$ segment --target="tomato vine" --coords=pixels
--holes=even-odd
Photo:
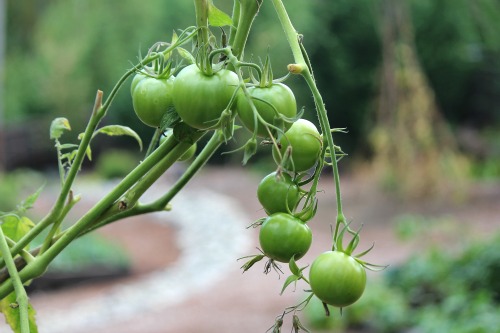
[[[279,263],[288,263],[291,274],[285,281],[281,294],[291,284],[301,281],[311,286],[311,292],[302,303],[285,309],[271,328],[275,332],[280,332],[285,314],[293,313],[292,322],[293,329],[307,331],[296,313],[306,307],[314,293],[323,302],[328,315],[328,305],[342,308],[355,302],[363,293],[367,270],[384,268],[359,259],[371,249],[352,255],[359,242],[359,233],[351,229],[343,212],[338,162],[345,154],[334,143],[332,134],[345,129],[331,129],[323,100],[316,84],[309,58],[281,0],[271,0],[295,60],[287,66],[290,75],[301,75],[312,93],[320,126],[319,130],[308,120],[302,119],[303,111],[298,111],[293,91],[284,82],[288,77],[274,79],[269,56],[263,66],[244,60],[244,49],[255,18],[261,8],[262,0],[235,0],[231,17],[216,8],[212,0],[194,0],[197,26],[173,34],[171,42],[158,42],[150,48],[146,56],[123,74],[104,101],[102,91],[98,91],[85,132],[80,135],[78,145],[60,143],[63,133],[71,129],[67,118],[58,118],[51,124],[50,135],[56,145],[61,184],[60,192],[48,214],[33,226],[24,219],[23,211],[0,213],[2,224],[10,215],[26,223],[26,231],[15,240],[0,229],[0,300],[15,293],[19,310],[8,310],[4,315],[13,317],[15,332],[28,333],[34,324],[23,284],[42,275],[57,255],[80,236],[127,217],[168,210],[170,202],[209,160],[219,147],[232,138],[238,121],[249,130],[250,137],[238,151],[243,150],[243,164],[247,163],[258,150],[259,144],[272,145],[272,157],[277,167],[260,183],[257,195],[267,215],[251,225],[260,229],[259,238],[261,253],[251,257],[242,267],[244,272],[266,257],[265,271],[275,268],[282,273]],[[91,158],[91,143],[96,134],[127,135],[136,139],[142,149],[142,140],[131,128],[118,125],[98,126],[109,111],[113,100],[120,89],[132,75],[132,107],[139,120],[154,128],[154,134],[144,159],[108,193],[68,228],[61,230],[62,222],[68,218],[68,212],[80,201],[80,195],[73,193],[72,187],[85,158]],[[308,279],[303,272],[308,266],[299,267],[297,263],[310,248],[313,238],[309,223],[314,219],[318,204],[316,195],[322,170],[331,165],[335,184],[337,213],[332,234],[332,248],[317,257],[311,266]],[[149,203],[141,203],[142,196],[173,164],[189,156],[189,166],[175,184],[161,196]],[[28,251],[27,246],[46,229],[47,234],[41,246]],[[229,26],[229,39],[224,32],[219,40],[210,28]],[[199,140],[210,132],[213,136],[194,157]],[[344,235],[351,235],[351,240],[344,246]],[[29,200],[34,202],[37,194]]]

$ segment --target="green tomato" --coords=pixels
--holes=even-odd
[[[132,95],[133,108],[139,119],[148,126],[155,127],[159,127],[162,119],[164,115],[173,104],[172,99],[173,82],[174,80],[172,76],[167,79],[159,79],[151,77],[146,77],[144,74],[138,73],[132,82],[131,88],[133,88]]]
[[[255,107],[261,117],[268,123],[273,126],[274,118],[278,116],[276,112],[286,117],[291,118],[296,117],[297,109],[295,96],[289,87],[279,82],[268,87],[252,87],[248,88],[248,92],[252,99]],[[237,105],[238,114],[244,126],[252,132],[254,132],[255,126],[254,114],[249,102],[242,93],[238,96]],[[257,135],[261,137],[269,137],[269,134],[265,127],[262,123],[258,122]],[[285,127],[285,131],[291,126],[292,122],[284,122]],[[274,105],[274,110],[269,104]]]
[[[176,110],[182,120],[191,127],[203,130],[215,125],[218,121],[222,113],[228,105],[239,83],[238,77],[234,72],[224,69],[222,69],[212,75],[206,75],[194,64],[182,69],[174,81],[173,90],[173,102]]]
[[[277,213],[268,216],[261,226],[259,236],[260,245],[265,255],[271,259],[281,262],[288,263],[295,254],[295,260],[302,258],[309,249],[312,242],[312,233],[309,227],[299,219],[287,213]]]
[[[299,188],[296,183],[294,183],[290,175],[286,173],[282,173],[278,178],[276,172],[273,172],[262,179],[257,189],[257,193],[258,199],[264,208],[267,214],[271,215],[278,212],[282,212],[286,213],[292,211],[298,203],[300,199],[300,195]]]
[[[312,291],[320,300],[327,304],[338,307],[344,307],[352,304],[358,300],[363,294],[366,284],[366,270],[361,264],[352,257],[340,251],[328,251],[319,255],[312,263],[309,274],[309,280]]]
[[[321,136],[314,124],[307,120],[304,119],[300,119],[293,123],[289,130],[283,135],[279,142],[281,155],[284,157],[288,146],[291,146],[291,155],[284,167],[290,171],[299,172],[306,171],[313,167],[317,162],[320,156],[322,148],[322,141]],[[275,146],[273,149],[273,155],[275,160],[279,160],[279,154]]]
[[[185,161],[190,159],[195,155],[197,148],[197,143],[193,143],[195,144],[191,145],[189,149],[179,158],[178,157],[178,161]]]

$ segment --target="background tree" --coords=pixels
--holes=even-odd
[[[382,35],[383,57],[379,103],[376,124],[372,131],[372,141],[374,148],[374,167],[386,183],[411,196],[426,196],[441,193],[462,184],[467,177],[465,160],[459,155],[454,137],[440,113],[432,90],[419,63],[417,56],[411,19],[408,10],[407,3],[397,0],[384,0],[382,7]]]

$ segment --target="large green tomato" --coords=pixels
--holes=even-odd
[[[255,107],[262,118],[268,123],[273,125],[274,118],[278,116],[276,112],[288,118],[292,118],[296,116],[297,110],[295,96],[288,86],[277,82],[269,87],[252,87],[248,88],[248,92],[252,99]],[[242,93],[238,96],[237,107],[238,114],[244,126],[252,132],[254,132],[255,126],[254,114],[249,102]],[[257,135],[261,137],[268,137],[270,136],[264,125],[258,121]],[[284,122],[285,128],[285,132],[291,126],[292,122]],[[274,105],[274,110],[269,104]],[[275,132],[271,129],[272,133]]]
[[[300,119],[293,123],[289,130],[283,135],[279,142],[280,146],[280,150],[283,157],[289,145],[292,148],[291,157],[285,165],[285,169],[296,172],[306,171],[313,167],[317,162],[320,156],[322,148],[322,141],[321,136],[314,124],[307,120],[303,119]],[[275,146],[273,149],[273,155],[276,160],[278,160],[278,152]]]
[[[276,172],[273,172],[262,179],[257,189],[257,193],[258,199],[264,208],[267,214],[271,215],[278,212],[282,212],[286,213],[292,211],[298,203],[300,199],[300,195],[299,188],[296,183],[294,183],[290,175],[284,172],[279,175],[278,177]]]
[[[133,108],[139,119],[147,125],[154,127],[159,127],[162,119],[168,108],[173,105],[172,100],[173,78],[172,76],[167,79],[159,79],[151,77],[146,77],[144,74],[138,73],[134,78],[131,84]]]
[[[215,125],[218,121],[222,113],[229,103],[239,83],[238,77],[234,72],[224,69],[218,71],[212,75],[206,75],[194,64],[186,67],[181,70],[174,81],[173,90],[173,102],[176,110],[182,120],[191,127],[203,130]]]
[[[360,298],[364,291],[366,283],[366,271],[364,267],[352,257],[340,251],[328,251],[319,255],[312,263],[309,274],[309,280],[312,291],[320,300],[327,304],[338,307],[344,307],[352,304]]]
[[[309,249],[312,242],[312,233],[309,227],[301,220],[287,213],[276,213],[266,218],[261,226],[259,234],[260,245],[265,255],[271,259],[281,262],[288,263],[294,255],[296,260],[302,258]]]

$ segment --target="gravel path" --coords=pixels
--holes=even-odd
[[[177,233],[180,256],[175,263],[144,276],[139,280],[119,284],[94,296],[75,303],[69,308],[54,309],[41,307],[38,311],[38,321],[41,332],[75,332],[82,329],[87,332],[108,323],[149,312],[160,307],[170,306],[183,301],[190,296],[216,282],[230,266],[234,265],[237,258],[243,256],[250,246],[250,236],[245,229],[249,219],[237,202],[229,197],[209,190],[183,192],[174,199],[172,212],[151,214],[149,218],[159,223],[173,223]],[[95,194],[103,190],[87,184],[81,191]],[[145,197],[154,198],[159,194],[159,188],[151,192]],[[169,217],[168,222],[164,219],[166,213]]]

